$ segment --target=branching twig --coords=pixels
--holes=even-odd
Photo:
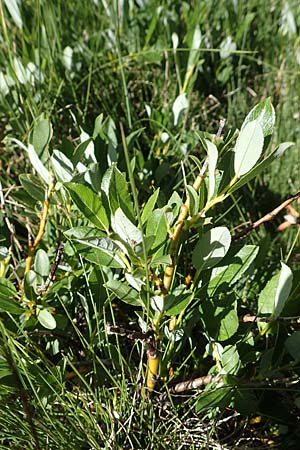
[[[264,223],[270,221],[272,221],[277,214],[284,209],[291,203],[300,197],[300,192],[299,192],[287,200],[286,200],[272,211],[260,219],[255,222],[251,225],[240,232],[235,234],[232,238],[232,240],[236,240],[239,239],[244,236],[251,231],[257,228]]]
[[[175,226],[173,235],[171,236],[170,253],[172,263],[166,267],[164,275],[164,287],[166,292],[168,292],[170,288],[174,272],[178,247],[183,227],[189,211],[189,199],[187,199],[184,204],[182,204],[178,219]],[[205,173],[207,169],[208,165],[208,159],[206,159],[202,168],[193,185],[194,191],[199,191],[204,179]]]

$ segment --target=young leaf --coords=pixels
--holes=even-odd
[[[264,138],[265,137],[272,134],[273,132],[275,121],[275,111],[270,98],[268,98],[261,102],[254,107],[249,113],[246,117],[243,123],[242,130],[248,123],[257,120],[260,125],[263,131]]]
[[[247,123],[241,131],[236,142],[234,150],[235,154],[234,163],[234,168],[236,176],[239,178],[251,170],[258,160],[261,154],[263,147],[264,138],[262,128],[257,120]]]
[[[278,274],[274,275],[261,292],[258,301],[258,308],[259,314],[264,314],[271,315],[275,320],[279,317],[284,307],[290,293],[292,286],[293,275],[291,269],[285,264],[281,262],[281,270]]]
[[[213,197],[215,189],[215,173],[218,157],[218,151],[216,146],[210,141],[206,139],[205,140],[205,141],[207,148],[209,166],[208,167],[209,181],[208,196],[208,200],[209,200]]]
[[[174,126],[177,126],[179,119],[183,111],[188,108],[189,104],[189,102],[186,93],[182,93],[184,94],[179,95],[175,100],[172,108],[174,121]]]
[[[69,192],[73,200],[78,208],[84,215],[87,218],[95,225],[102,230],[108,231],[109,224],[105,209],[98,195],[88,187],[84,185],[80,184],[72,183],[64,183]]]
[[[198,269],[202,270],[211,268],[221,261],[226,254],[229,249],[231,241],[231,236],[229,230],[225,227],[217,227],[211,229],[202,236],[197,243],[192,255],[192,261],[194,266]]]

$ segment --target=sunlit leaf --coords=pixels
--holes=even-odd
[[[217,227],[213,228],[204,234],[198,241],[192,255],[192,260],[193,264],[196,268],[201,270],[208,269],[216,265],[226,254],[229,249],[231,241],[231,236],[229,230],[225,227]]]
[[[244,121],[241,129],[243,129],[249,122],[256,121],[259,123],[262,129],[264,137],[272,134],[274,129],[275,121],[275,111],[270,98],[267,99],[257,104],[249,113],[246,117]]]
[[[290,293],[292,287],[292,283],[293,277],[291,269],[285,264],[281,262],[281,270],[278,274],[274,275],[261,292],[259,296],[258,303],[258,308],[259,314],[263,314],[270,315],[275,319],[279,317],[284,307]]]
[[[214,194],[216,177],[215,173],[218,157],[218,151],[216,146],[210,141],[206,139],[205,140],[207,148],[208,158],[208,169],[209,181],[208,196],[208,200],[212,198]]]
[[[184,94],[180,94],[175,100],[172,108],[174,121],[174,126],[177,126],[180,117],[184,110],[188,108],[189,104],[189,102],[186,93],[182,93]]]
[[[234,168],[236,176],[240,177],[250,171],[255,164],[258,160],[262,152],[264,139],[262,128],[257,120],[252,122],[247,123],[240,133],[237,140],[234,150],[235,154],[234,163]]]
[[[49,329],[51,330],[56,328],[56,322],[54,316],[46,309],[41,309],[37,308],[37,318],[39,322],[44,328]]]

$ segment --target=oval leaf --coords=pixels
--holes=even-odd
[[[55,319],[51,313],[46,309],[37,309],[37,318],[39,322],[43,327],[51,330],[56,328],[56,323]]]
[[[263,133],[261,126],[257,120],[247,123],[241,131],[238,138],[234,149],[235,153],[234,164],[234,170],[237,177],[239,177],[245,174],[252,169],[258,160],[262,152],[264,140]]]
[[[229,249],[231,242],[231,236],[229,230],[225,227],[217,227],[210,230],[203,235],[199,240],[193,252],[192,259],[193,265],[198,269],[208,269],[216,265],[225,256]]]
[[[47,277],[49,273],[50,269],[50,264],[49,259],[47,253],[43,249],[39,249],[36,254],[34,262],[34,271],[43,277]]]

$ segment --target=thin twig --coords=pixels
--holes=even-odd
[[[273,210],[255,222],[251,225],[240,232],[236,234],[232,237],[232,240],[236,240],[239,239],[247,234],[251,231],[257,228],[261,225],[266,222],[272,221],[277,214],[284,209],[291,203],[296,200],[300,197],[300,192],[299,192],[287,200],[286,200]]]

